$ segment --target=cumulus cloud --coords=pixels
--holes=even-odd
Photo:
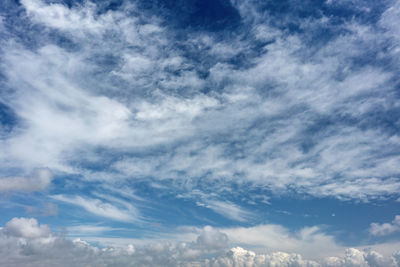
[[[50,228],[46,225],[39,225],[36,219],[32,218],[29,219],[25,218],[14,218],[8,222],[5,226],[4,231],[8,234],[12,236],[25,238],[29,239],[34,238],[48,237],[50,234]]]
[[[398,253],[392,256],[384,257],[374,250],[360,250],[353,248],[346,250],[345,256],[330,257],[319,260],[307,260],[300,254],[275,251],[270,253],[258,253],[239,247],[228,248],[228,237],[216,229],[206,227],[200,231],[196,240],[192,242],[162,243],[154,243],[144,246],[136,246],[132,244],[124,246],[112,246],[101,248],[92,245],[80,239],[69,240],[62,236],[51,232],[48,226],[39,224],[35,219],[19,218],[12,218],[0,231],[0,264],[6,266],[66,266],[188,266],[220,267],[259,266],[357,266],[379,266],[383,267],[398,266]]]
[[[222,256],[214,260],[210,261],[209,266],[221,267],[224,266],[228,267],[233,266],[241,267],[248,266],[308,266],[320,266],[317,262],[311,261],[303,260],[301,256],[297,254],[289,254],[282,252],[278,252],[270,254],[257,254],[252,251],[246,250],[240,247],[236,247],[231,249],[226,256]]]
[[[6,224],[4,228],[0,229],[0,264],[7,266],[51,266],[55,265],[62,266],[191,266],[195,262],[201,262],[204,255],[218,253],[218,254],[226,248],[226,243],[227,239],[225,235],[209,227],[204,228],[198,236],[197,241],[186,243],[182,242],[174,244],[170,243],[154,243],[150,245],[142,247],[136,247],[131,244],[124,247],[117,246],[102,248],[102,249],[92,245],[80,239],[69,240],[62,236],[50,232],[48,226],[44,225],[39,225],[35,219],[15,218]]]
[[[398,264],[394,257],[385,258],[375,251],[361,251],[353,248],[347,249],[344,257],[330,257],[318,262],[303,259],[301,255],[297,254],[290,254],[282,252],[277,252],[269,254],[257,254],[239,247],[230,249],[232,250],[226,255],[211,261],[209,266],[251,266],[300,266],[304,267],[309,266],[317,267],[318,266],[339,266],[348,267],[352,266],[356,267],[366,266],[364,267],[381,266],[398,266]]]
[[[41,169],[36,169],[32,176],[28,177],[23,177],[17,176],[0,178],[0,192],[10,192],[14,191],[21,192],[29,192],[45,190],[51,183],[53,175],[51,171],[46,168]]]
[[[290,231],[286,228],[279,225],[267,224],[265,225],[259,225],[252,227],[237,227],[220,229],[221,231],[227,234],[229,238],[234,244],[238,244],[242,246],[250,246],[261,251],[275,252],[276,251],[283,251],[291,253],[298,253],[310,259],[320,259],[342,251],[343,247],[339,246],[335,241],[333,237],[322,232],[320,228],[316,227],[306,227],[294,233]],[[314,252],[318,250],[318,254]]]
[[[330,257],[324,260],[323,266],[347,266],[345,267],[356,266],[398,266],[400,263],[396,260],[394,256],[387,258],[385,258],[380,254],[375,251],[369,250],[362,251],[352,248],[346,250],[345,256],[340,258],[338,257]]]
[[[371,223],[369,230],[370,234],[377,236],[383,236],[387,235],[400,231],[400,215],[396,215],[392,222],[390,223],[385,223],[381,224],[377,223]]]

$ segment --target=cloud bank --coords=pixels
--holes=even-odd
[[[256,266],[378,266],[386,267],[391,266],[400,266],[400,254],[396,253],[389,257],[384,257],[376,251],[370,250],[361,251],[354,248],[347,249],[343,257],[328,257],[318,261],[304,259],[301,255],[293,253],[277,252],[264,254],[255,252],[238,247],[228,249],[228,238],[226,234],[210,227],[206,227],[200,231],[199,235],[195,241],[187,243],[183,242],[175,243],[155,243],[141,247],[137,247],[131,244],[125,247],[107,247],[99,248],[79,239],[69,240],[57,233],[52,233],[47,225],[40,225],[35,218],[12,218],[0,231],[0,264],[7,266],[113,266],[205,266],[211,267]]]

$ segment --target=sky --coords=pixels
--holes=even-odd
[[[2,0],[0,7],[0,266],[210,266],[400,266],[400,0],[262,0],[83,0]]]

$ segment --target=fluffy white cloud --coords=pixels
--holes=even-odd
[[[306,227],[295,233],[290,232],[289,230],[279,225],[260,225],[252,227],[237,227],[222,229],[220,230],[227,234],[232,243],[244,246],[252,247],[258,251],[266,251],[268,252],[283,251],[291,253],[298,253],[310,259],[320,259],[331,255],[340,253],[343,249],[343,247],[338,245],[335,241],[333,237],[324,233],[317,227]],[[318,250],[318,254],[314,252]]]
[[[0,231],[0,265],[5,266],[64,266],[166,266],[191,266],[192,262],[201,261],[203,256],[209,254],[220,253],[226,248],[227,242],[227,236],[209,227],[204,228],[200,233],[196,241],[188,243],[181,242],[174,244],[168,242],[164,243],[155,243],[142,247],[135,247],[131,244],[125,247],[115,246],[101,249],[90,244],[80,239],[70,240],[66,239],[62,236],[50,232],[48,226],[44,225],[39,225],[35,219],[15,218],[8,222]]]
[[[304,259],[301,254],[281,252],[258,253],[239,247],[235,247],[229,250],[227,248],[229,241],[226,234],[210,227],[205,227],[199,231],[197,239],[191,242],[161,243],[154,242],[144,246],[138,246],[131,244],[124,246],[112,246],[101,248],[92,245],[80,239],[69,240],[62,236],[50,232],[49,226],[39,224],[35,219],[19,218],[14,218],[0,229],[0,265],[13,267],[38,266],[98,266],[112,267],[133,266],[183,266],[224,267],[291,266],[315,266],[379,267],[400,266],[398,260],[398,253],[385,257],[375,251],[369,250],[348,249],[344,256],[329,257],[318,261]]]
[[[49,227],[45,225],[40,225],[39,227],[37,220],[33,218],[28,219],[26,218],[14,218],[8,222],[7,223],[4,230],[6,233],[12,236],[25,238],[29,239],[33,238],[37,238],[48,237],[50,234],[50,229]]]
[[[400,215],[396,215],[392,222],[390,223],[385,223],[381,224],[377,223],[371,223],[370,228],[369,230],[370,234],[377,236],[383,236],[387,235],[400,231]]]
[[[46,168],[42,169],[36,169],[32,176],[28,177],[23,177],[17,176],[0,178],[0,192],[17,191],[27,192],[40,191],[46,189],[51,183],[53,175],[49,169]]]
[[[267,266],[316,266],[379,267],[400,266],[398,253],[385,257],[373,250],[362,250],[353,248],[347,249],[344,256],[327,257],[317,260],[310,260],[299,254],[276,251],[265,253],[258,253],[239,247],[228,249],[230,242],[227,235],[218,230],[211,227],[207,227],[198,230],[198,236],[194,241],[185,242],[173,240],[161,242],[156,241],[143,246],[132,244],[105,247],[101,248],[94,246],[78,238],[71,241],[62,236],[51,232],[48,226],[39,224],[35,219],[19,218],[13,218],[0,231],[0,265],[13,267],[38,266],[112,266],[116,267],[123,266],[196,266],[212,267]],[[313,251],[318,254],[318,249]]]
[[[338,257],[329,257],[323,261],[323,266],[328,266],[332,267],[337,266],[352,267],[352,266],[356,267],[361,266],[369,267],[376,266],[399,266],[400,264],[395,257],[396,253],[391,257],[386,258],[377,252],[372,250],[367,250],[361,251],[354,248],[346,249],[345,256],[340,258]]]
[[[261,266],[289,266],[314,267],[321,266],[317,262],[305,260],[303,260],[301,256],[297,254],[289,254],[282,252],[277,252],[269,254],[257,254],[251,251],[246,250],[240,247],[236,247],[231,249],[226,256],[222,256],[214,260],[212,260],[206,265],[216,267],[243,267],[252,266],[256,267]]]

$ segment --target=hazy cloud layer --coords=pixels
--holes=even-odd
[[[0,178],[0,192],[4,192],[15,191],[25,192],[40,191],[46,189],[51,183],[53,175],[49,169],[38,169],[29,177],[21,177],[17,176]]]

